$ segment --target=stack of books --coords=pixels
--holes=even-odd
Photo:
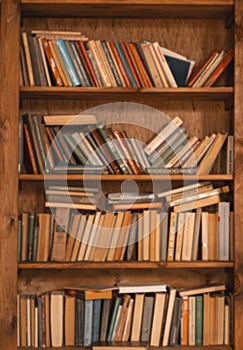
[[[195,174],[202,175],[210,173],[220,152],[228,137],[228,132],[219,132],[208,135],[200,139],[196,136],[189,137],[186,133],[182,120],[177,116],[167,123],[149,143],[145,145],[140,140],[128,137],[129,131],[120,130],[111,126],[107,127],[98,122],[95,115],[52,115],[25,114],[20,122],[20,148],[19,169],[33,174],[56,173],[74,173],[125,174]],[[233,140],[230,134],[227,143],[227,172],[233,172]]]
[[[116,87],[131,87],[136,88],[153,87],[160,88],[188,86],[210,86],[218,79],[233,57],[232,49],[226,54],[223,50],[218,52],[217,58],[212,54],[198,72],[190,78],[195,65],[195,61],[175,52],[163,47],[157,42],[144,41],[140,42],[133,42],[98,40],[90,40],[80,32],[58,32],[34,30],[30,33],[22,32],[22,44],[20,48],[21,73],[21,84],[27,86],[53,86]]]
[[[36,262],[55,261],[152,261],[227,261],[232,260],[233,236],[233,213],[230,209],[230,203],[224,199],[230,187],[213,188],[212,184],[202,182],[159,193],[142,193],[137,196],[131,193],[110,193],[107,197],[109,208],[106,212],[99,210],[97,193],[91,189],[82,190],[75,188],[66,189],[59,186],[46,190],[47,198],[46,207],[51,208],[54,214],[44,213],[24,212],[19,219],[19,262],[32,261]]]
[[[98,288],[81,286],[69,287],[63,290],[50,291],[39,295],[18,294],[17,300],[18,346],[29,347],[93,346],[95,350],[107,350],[109,344],[116,342],[124,342],[127,349],[128,341],[139,344],[149,344],[153,347],[183,345],[227,345],[231,344],[232,314],[232,295],[227,292],[224,284],[200,286],[186,290],[175,289],[164,284],[152,284]],[[135,347],[136,350],[144,348]]]

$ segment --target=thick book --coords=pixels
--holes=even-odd
[[[182,297],[196,295],[207,293],[217,292],[224,291],[226,288],[225,284],[214,284],[210,285],[202,286],[197,286],[192,288],[184,289],[179,290],[179,295]]]
[[[48,64],[50,71],[52,75],[52,79],[55,85],[59,86],[63,86],[64,85],[59,72],[55,61],[50,49],[47,39],[43,37],[42,39],[41,37],[41,41],[45,54]]]
[[[63,346],[63,330],[64,308],[64,293],[61,291],[52,291],[50,295],[50,314],[51,336],[51,343],[53,347],[59,347]]]

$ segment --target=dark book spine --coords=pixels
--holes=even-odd
[[[155,86],[150,70],[146,59],[145,57],[140,43],[136,42],[138,43],[135,43],[135,45],[139,54],[140,57],[146,70],[146,72],[152,84],[152,86]]]
[[[92,86],[90,82],[90,80],[87,73],[86,74],[86,70],[80,57],[79,51],[77,46],[76,46],[74,41],[70,41],[70,45],[74,53],[75,57],[75,58],[77,62],[78,67],[81,72],[82,75],[85,83],[84,86]]]
[[[38,41],[38,38],[34,36],[32,36],[32,38],[35,54],[37,63],[38,73],[39,71],[40,85],[43,86],[47,86],[47,82],[45,70],[43,62],[41,55],[40,48]]]
[[[48,41],[46,38],[42,38],[41,40],[46,57],[48,64],[52,77],[54,84],[58,86],[63,86],[63,82],[62,80],[59,72],[55,61],[52,54],[49,46]]]

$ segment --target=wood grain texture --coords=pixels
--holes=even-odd
[[[236,0],[235,3],[235,107],[234,111],[235,143],[235,175],[234,179],[235,193],[234,199],[235,217],[235,293],[236,291],[235,300],[235,331],[234,335],[235,350],[239,350],[242,348],[243,340],[243,334],[242,330],[243,320],[243,238],[242,234],[243,224],[243,208],[242,204],[243,186],[243,179],[242,175],[243,167],[243,125],[242,121],[243,105],[242,95],[243,83],[243,68],[242,64],[243,50],[243,4],[241,0]]]
[[[17,272],[17,212],[18,179],[16,178],[18,161],[18,134],[18,108],[19,100],[18,96],[19,68],[19,2],[12,0],[1,0],[1,66],[0,71],[1,81],[0,133],[0,195],[1,200],[0,213],[0,225],[1,229],[0,238],[0,301],[0,348],[8,350],[16,349],[16,327],[17,323],[16,312]]]

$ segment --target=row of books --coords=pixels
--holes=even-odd
[[[56,291],[49,291],[39,295],[33,295],[19,294],[17,299],[18,311],[18,346],[31,347],[89,346],[97,343],[97,349],[102,350],[102,346],[98,346],[101,342],[125,342],[129,341],[153,346],[194,345],[229,345],[231,341],[232,313],[232,295],[226,292],[225,285],[202,286],[186,290],[178,290],[162,284],[125,287],[121,293],[120,287],[100,290],[79,286]]]
[[[220,195],[229,191],[228,186],[221,188],[213,188],[210,183],[201,183],[174,190],[158,194],[157,199],[153,201],[154,194],[144,193],[142,201],[138,194],[138,201],[134,203],[134,196],[124,195],[121,202],[119,195],[115,193],[108,195],[108,200],[113,202],[113,210],[104,212],[97,209],[96,204],[65,202],[47,202],[46,206],[52,209],[54,214],[44,213],[24,212],[19,219],[19,261],[121,261],[125,260],[150,261],[194,261],[198,260],[209,261],[230,261],[233,256],[233,214],[230,210],[230,202],[221,201]],[[47,196],[63,192],[66,197],[66,191],[47,190]],[[174,211],[164,211],[163,199]],[[80,195],[75,197],[74,191],[69,192],[72,197],[80,199]],[[85,202],[88,198],[89,193],[84,196]],[[212,208],[215,212],[210,212],[206,208]],[[90,199],[95,198],[91,191]],[[151,198],[148,202],[143,199]]]
[[[22,30],[22,43],[20,51],[22,79],[22,84],[28,86],[74,86],[125,87],[133,87],[137,88],[148,87],[167,87],[190,86],[212,86],[229,64],[233,57],[233,49],[227,53],[223,50],[215,50],[195,74],[191,74],[195,65],[195,61],[175,52],[162,47],[158,42],[133,42],[98,40],[89,40],[80,33],[76,34],[66,33],[35,31],[28,33]]]
[[[227,166],[227,173],[233,173],[233,137],[226,132],[213,133],[200,139],[196,136],[188,137],[181,119],[176,117],[170,121],[146,144],[134,138],[130,138],[127,132],[110,126],[105,126],[98,122],[94,115],[86,115],[74,116],[70,115],[56,116],[41,116],[37,114],[25,114],[20,122],[20,151],[19,170],[25,165],[25,170],[30,173],[76,173],[84,172],[120,174],[139,174],[143,173],[158,174],[197,174],[201,175],[210,173],[223,146],[227,142],[226,162]]]

